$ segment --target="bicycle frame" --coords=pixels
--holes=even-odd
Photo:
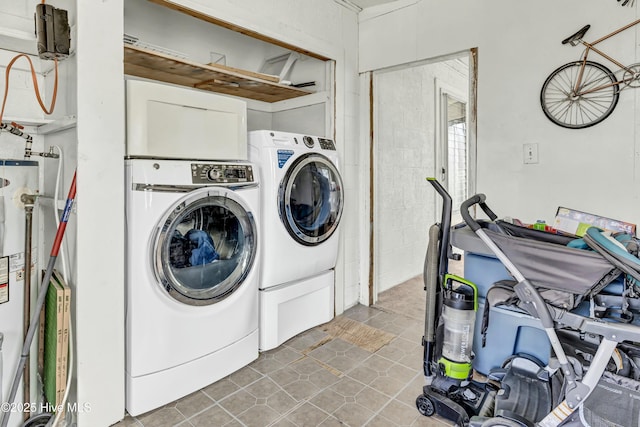
[[[637,74],[632,69],[616,60],[602,51],[595,47],[595,45],[616,35],[640,23],[640,19],[635,21],[610,33],[591,43],[585,41],[581,39],[579,40],[581,44],[585,46],[585,51],[582,60],[582,66],[581,66],[574,90],[575,95],[578,96],[604,89],[605,88],[614,86],[624,82],[628,79],[623,79],[609,84],[603,85],[584,91],[578,91],[582,82],[583,75],[589,52],[592,51],[598,54],[619,67],[621,69],[633,75]]]

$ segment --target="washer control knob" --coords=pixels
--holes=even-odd
[[[207,172],[207,176],[210,180],[214,181],[220,179],[221,175],[221,171],[218,169],[212,168]]]

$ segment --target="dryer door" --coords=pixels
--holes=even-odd
[[[240,287],[253,265],[257,250],[256,227],[253,216],[238,195],[231,190],[204,188],[189,193],[178,201],[164,216],[157,228],[152,243],[152,267],[159,282],[167,294],[176,300],[189,305],[206,305],[213,304],[227,297]]]
[[[279,194],[280,216],[290,235],[301,244],[309,246],[318,245],[330,237],[338,226],[343,207],[343,197],[341,177],[334,164],[327,158],[318,154],[307,154],[298,158],[289,168],[279,188]]]

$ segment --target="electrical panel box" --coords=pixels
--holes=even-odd
[[[70,49],[70,28],[68,20],[68,15],[66,10],[54,8],[53,6],[42,3],[36,6],[35,21],[35,27],[37,39],[37,44],[38,54],[40,58],[49,60],[57,58],[59,59],[68,57]]]

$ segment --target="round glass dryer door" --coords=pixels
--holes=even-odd
[[[233,199],[233,193],[207,189],[202,189],[191,193],[170,209],[159,225],[153,249],[154,258],[153,265],[157,277],[163,288],[172,298],[189,305],[206,305],[213,304],[229,296],[242,285],[253,264],[256,252],[256,225],[252,215],[239,199]]]
[[[337,228],[341,216],[343,205],[342,181],[337,169],[329,159],[319,154],[307,154],[297,159],[290,167],[281,184],[279,197],[280,215],[290,235],[301,244],[311,246],[319,244],[329,238]]]

